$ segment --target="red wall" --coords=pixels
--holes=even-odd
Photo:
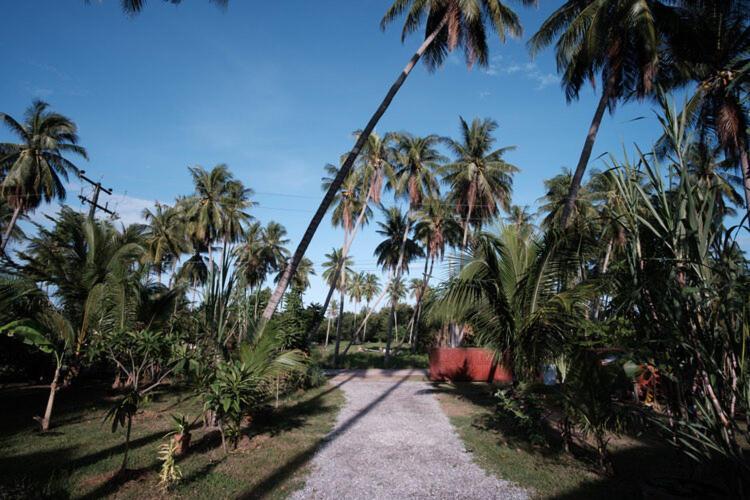
[[[429,360],[430,364],[429,373],[430,380],[437,381],[476,381],[508,383],[512,382],[512,374],[509,368],[501,364],[494,364],[492,351],[480,348],[435,348],[430,351]]]

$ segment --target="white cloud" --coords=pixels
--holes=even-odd
[[[142,213],[145,208],[153,208],[155,201],[132,197],[125,194],[119,195],[115,192],[108,200],[108,207],[117,214],[117,222],[125,225],[125,226],[136,223],[143,223]]]
[[[536,63],[531,61],[521,64],[512,62],[505,66],[501,66],[493,63],[483,72],[489,76],[508,75],[516,75],[536,83],[536,90],[541,90],[549,86],[558,82],[559,78],[554,73],[544,73],[540,71]],[[501,61],[498,58],[497,62]]]
[[[487,91],[481,91],[479,94],[479,98],[481,99],[485,99],[485,98],[490,96],[491,94],[491,92]]]

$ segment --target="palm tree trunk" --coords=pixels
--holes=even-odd
[[[414,332],[416,328],[418,313],[421,301],[426,289],[428,277],[427,273],[428,271],[428,267],[430,260],[429,256],[425,260],[425,264],[423,274],[423,281],[421,293],[417,297],[417,301],[416,301],[410,324],[409,341],[413,353],[414,351]]]
[[[610,93],[608,89],[604,89],[595,112],[575,171],[563,209],[561,220],[561,227],[565,227],[572,212],[581,185],[582,179],[589,161],[600,125],[609,100]]]
[[[744,143],[740,145],[740,158],[743,177],[743,185],[746,204],[746,210],[750,218],[750,159],[745,141],[742,142]],[[747,225],[750,225],[750,221],[748,221]]]
[[[5,249],[10,239],[13,230],[15,226],[21,210],[20,206],[17,206],[14,210],[11,220],[5,232],[0,248],[0,252],[5,253]]]
[[[390,359],[390,348],[392,340],[393,328],[393,322],[395,311],[395,301],[396,300],[392,299],[388,323],[387,332],[386,345],[386,349],[384,357],[384,368],[388,368]]]
[[[262,317],[264,323],[270,320],[290,279],[294,274],[323,218],[341,185],[349,173],[354,162],[377,124],[413,69],[424,53],[447,24],[448,18],[447,12],[437,27],[423,42],[402,71],[365,127],[356,142],[330,186],[306,230],[289,264],[285,270],[264,311]]]
[[[343,320],[344,303],[345,297],[345,293],[342,289],[340,293],[340,297],[339,314],[337,319],[336,330],[335,344],[334,353],[334,367],[338,369],[339,361],[339,356],[341,331]]]
[[[328,343],[329,339],[330,330],[331,322],[331,317],[329,317],[327,323],[327,325],[326,334],[324,347],[327,348]]]
[[[472,193],[469,198],[468,209],[465,223],[464,227],[464,231],[462,243],[462,248],[465,249],[467,245],[471,217],[474,205],[475,199],[474,201],[475,193]]]
[[[49,429],[53,407],[58,386],[62,364],[62,360],[57,360],[55,372],[50,387],[50,392],[43,419],[41,421],[41,427],[43,432],[45,432]]]

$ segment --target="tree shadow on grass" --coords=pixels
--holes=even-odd
[[[258,484],[238,496],[241,499],[249,499],[262,498],[270,493],[283,482],[289,478],[308,463],[315,454],[337,438],[344,432],[350,428],[382,402],[403,383],[409,379],[408,374],[396,382],[366,406],[360,411],[345,421],[320,441],[300,452],[280,467],[272,474],[264,479]],[[350,381],[351,377],[339,385]]]

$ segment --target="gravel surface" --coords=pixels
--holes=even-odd
[[[459,499],[520,499],[528,496],[524,490],[506,481],[490,476],[474,463],[426,383],[411,381],[406,377],[350,378],[340,385],[346,396],[346,403],[339,414],[335,427],[313,459],[313,469],[303,490],[298,491],[291,497],[297,499],[372,499],[405,498]]]

